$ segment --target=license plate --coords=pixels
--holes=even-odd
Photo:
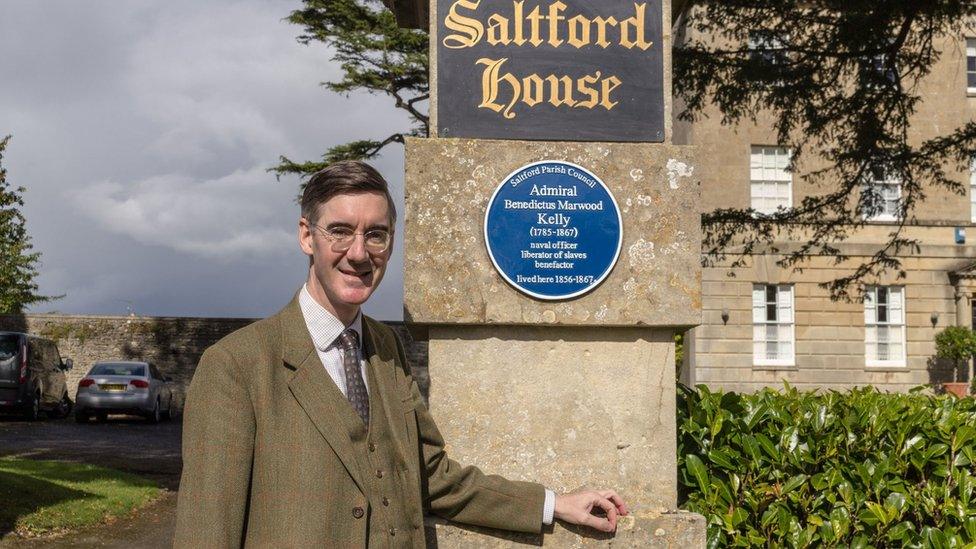
[[[113,391],[117,392],[126,390],[126,385],[122,384],[102,384],[100,386],[101,390],[106,391]]]

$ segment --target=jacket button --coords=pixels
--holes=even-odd
[[[365,513],[364,514],[364,509],[361,507],[357,506],[352,509],[352,514],[354,518],[359,519],[363,517]]]
[[[382,500],[382,504],[385,506],[389,506],[390,502],[391,501],[387,498],[385,496]]]
[[[395,536],[396,534],[396,528],[390,528],[389,533],[391,536]]]
[[[368,444],[368,448],[369,452],[375,452],[376,448],[375,444],[371,442],[369,443]]]
[[[382,478],[384,474],[383,470],[377,470],[376,473],[377,478]]]

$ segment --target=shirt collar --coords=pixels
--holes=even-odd
[[[299,304],[307,327],[315,347],[320,351],[325,351],[336,343],[338,336],[347,328],[355,331],[362,347],[362,313],[358,311],[355,318],[350,326],[344,326],[342,322],[315,300],[307,289],[307,285],[304,285],[299,295]]]

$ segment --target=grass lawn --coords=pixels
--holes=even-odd
[[[152,500],[160,494],[161,489],[153,482],[131,474],[85,464],[5,458],[0,460],[0,538],[12,531],[23,537],[74,529],[102,522],[112,517],[120,517]]]

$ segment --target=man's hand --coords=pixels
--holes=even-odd
[[[617,525],[617,517],[629,515],[626,504],[620,496],[612,490],[582,490],[568,494],[556,495],[554,510],[554,518],[574,524],[587,526],[605,532],[614,532]],[[605,513],[605,517],[592,514],[594,508],[600,509]]]

